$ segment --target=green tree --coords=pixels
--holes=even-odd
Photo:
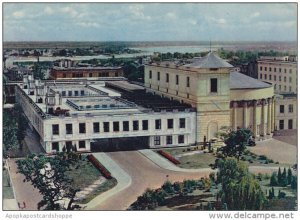
[[[38,204],[38,209],[49,210],[75,210],[80,209],[79,205],[74,204],[76,193],[80,190],[72,187],[73,180],[66,175],[66,172],[74,169],[75,165],[78,161],[77,155],[73,153],[69,153],[66,157],[63,153],[59,153],[56,157],[46,157],[45,155],[41,155],[37,156],[33,154],[25,159],[18,160],[16,161],[19,173],[23,174],[25,177],[24,181],[30,182],[34,187],[38,189],[42,196],[42,200]],[[67,204],[66,206],[62,204],[63,200]]]
[[[282,175],[281,168],[279,167],[277,175],[278,184],[280,185],[282,181]]]
[[[296,189],[297,191],[297,176],[292,176],[291,181],[291,187],[292,189]]]
[[[281,178],[281,183],[279,184],[283,187],[287,186],[287,175],[286,168],[284,168]]]
[[[292,171],[290,167],[289,166],[287,177],[287,184],[290,185],[291,184],[292,176]]]
[[[217,183],[221,184],[222,188],[219,193],[221,197],[223,203],[226,203],[228,207],[228,210],[261,210],[266,200],[265,196],[258,182],[248,170],[245,164],[241,163],[235,159],[230,158],[221,161],[218,166],[219,170],[217,174]]]
[[[3,155],[8,155],[10,150],[17,149],[18,147],[18,143],[17,134],[18,128],[16,119],[13,116],[12,110],[4,109],[3,112]]]
[[[276,172],[272,173],[272,175],[270,179],[270,186],[277,186],[278,184],[277,174],[275,173]]]
[[[162,185],[162,189],[167,193],[169,194],[173,194],[175,192],[172,184],[169,180],[167,181]]]
[[[243,153],[246,149],[246,145],[248,144],[249,139],[251,136],[251,131],[247,129],[240,129],[236,131],[231,131],[228,135],[224,137],[224,140],[225,146],[221,148],[220,148],[219,152],[220,150],[224,156],[225,157],[236,157],[239,161],[239,159]]]

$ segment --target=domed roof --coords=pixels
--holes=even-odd
[[[229,68],[233,67],[233,66],[213,53],[214,52],[209,52],[206,56],[195,59],[195,61],[189,64],[184,65],[185,67],[200,68]]]

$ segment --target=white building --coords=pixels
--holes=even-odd
[[[143,87],[129,83],[125,81],[86,81],[85,84],[72,81],[66,82],[50,81],[42,83],[37,80],[34,81],[31,75],[24,77],[23,84],[18,84],[16,88],[16,100],[22,106],[25,113],[32,125],[40,136],[40,142],[46,152],[61,151],[76,146],[77,151],[85,151],[105,149],[109,147],[121,148],[130,146],[145,147],[153,147],[186,146],[195,144],[195,132],[196,114],[194,109],[187,105],[174,101],[167,100],[155,95],[145,92]],[[126,96],[127,100],[119,97]],[[136,103],[132,102],[134,98]]]

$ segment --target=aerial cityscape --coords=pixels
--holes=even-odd
[[[199,211],[292,211],[298,211],[297,148],[298,136],[298,80],[297,3],[123,3],[3,3],[2,100],[2,156],[2,211],[22,211],[61,210],[76,211],[104,210]],[[277,219],[289,218],[277,213]]]

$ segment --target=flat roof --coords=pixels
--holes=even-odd
[[[71,70],[118,70],[123,68],[121,67],[60,67],[54,66],[53,69],[58,70],[66,70],[64,71]]]
[[[131,91],[140,90],[144,90],[146,89],[142,86],[130,83],[128,81],[124,81],[124,80],[122,81],[116,81],[110,82],[106,82],[106,84],[115,86],[125,90]]]

